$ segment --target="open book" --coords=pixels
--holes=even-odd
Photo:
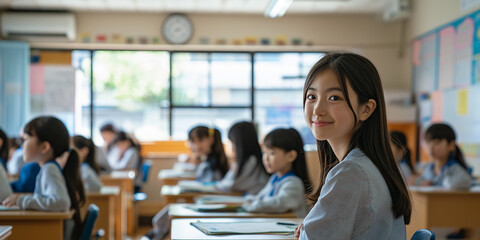
[[[18,206],[6,207],[2,205],[0,205],[0,211],[17,211],[21,210]]]
[[[183,181],[179,181],[177,186],[180,188],[180,192],[182,193],[191,192],[203,192],[208,193],[217,192],[217,191],[214,185],[206,185],[200,182],[194,181],[189,181],[185,180]]]
[[[231,222],[205,222],[198,221],[190,223],[198,229],[206,234],[212,235],[229,234],[285,234],[283,235],[293,234],[297,224],[294,223],[290,224],[278,224],[277,222],[273,221],[260,222],[256,221],[249,222],[245,221]]]
[[[241,205],[245,202],[245,198],[241,196],[221,195],[202,195],[196,198],[195,199],[195,203],[200,204],[220,204],[237,205]]]
[[[193,205],[189,205],[184,207],[199,212],[236,212],[240,210],[241,206],[241,205],[236,204],[232,205],[226,204],[195,204]]]

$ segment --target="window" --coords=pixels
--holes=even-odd
[[[151,51],[95,51],[93,56],[94,92],[94,139],[97,144],[103,144],[98,128],[106,122],[110,122],[128,132],[133,132],[138,139],[143,141],[163,139],[167,139],[169,135],[168,127],[169,111],[168,83],[170,65],[169,64],[169,52]]]
[[[280,127],[294,127],[301,132],[305,142],[312,142],[311,136],[305,136],[309,131],[305,131],[306,125],[303,115],[303,105],[302,101],[303,93],[303,86],[308,72],[313,65],[323,55],[320,53],[255,53],[254,57],[255,81],[255,118],[258,123],[260,133],[265,134],[274,129]]]

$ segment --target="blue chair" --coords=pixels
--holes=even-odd
[[[142,164],[141,168],[142,176],[142,184],[146,183],[146,182],[148,178],[149,172],[153,163],[151,160],[147,160]],[[140,192],[140,186],[135,186],[135,190],[134,199],[135,202],[145,200],[147,196],[146,195],[144,192]]]
[[[435,236],[434,232],[431,231],[426,229],[418,229],[413,235],[411,239],[412,240],[435,240]]]
[[[81,235],[80,240],[87,240],[91,239],[93,228],[98,217],[99,209],[96,205],[92,203],[92,204],[89,205],[86,215],[85,219],[84,224],[83,230]]]

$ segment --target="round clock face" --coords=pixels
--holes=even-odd
[[[184,44],[188,42],[192,38],[193,34],[193,25],[190,19],[186,16],[182,14],[172,14],[167,17],[164,21],[162,25],[162,34],[167,43],[174,44]]]

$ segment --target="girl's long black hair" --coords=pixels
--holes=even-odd
[[[307,169],[304,149],[303,148],[303,142],[301,137],[299,133],[293,128],[285,129],[279,128],[272,131],[265,136],[263,144],[264,144],[264,147],[271,148],[278,148],[283,150],[286,152],[293,150],[297,152],[297,157],[292,163],[292,172],[301,179],[304,185],[306,194],[308,194],[312,191],[310,180]]]
[[[214,170],[218,169],[221,173],[222,177],[227,173],[228,169],[228,162],[223,145],[221,137],[221,134],[219,130],[215,128],[209,128],[205,126],[198,126],[193,128],[189,131],[188,136],[189,141],[193,141],[194,139],[203,140],[204,138],[213,137],[213,143],[211,147],[210,152],[207,157],[207,159]]]
[[[41,142],[47,142],[50,144],[53,151],[53,159],[50,161],[55,161],[55,158],[59,157],[65,152],[69,151],[69,156],[62,172],[66,182],[68,192],[71,202],[71,208],[75,210],[74,218],[75,222],[75,226],[73,235],[76,240],[80,237],[83,227],[80,213],[80,209],[85,203],[85,193],[82,181],[80,175],[80,164],[77,152],[69,148],[69,134],[67,129],[63,123],[57,118],[50,116],[45,117],[39,117],[32,120],[24,127],[24,132],[31,136],[35,136]]]
[[[367,58],[353,53],[329,53],[322,58],[313,66],[308,75],[305,82],[303,96],[303,100],[304,110],[307,96],[307,91],[319,74],[325,71],[331,71],[338,79],[342,92],[349,107],[354,116],[355,127],[361,124],[353,134],[348,149],[348,153],[355,148],[360,148],[379,170],[385,181],[388,187],[392,202],[392,210],[395,218],[403,216],[406,224],[410,222],[412,207],[407,187],[400,172],[391,150],[390,143],[390,137],[387,129],[386,110],[381,80],[376,68]],[[322,188],[325,183],[326,177],[330,170],[340,162],[327,140],[323,141],[317,140],[317,148],[321,169],[318,189],[309,196],[310,200],[315,203],[320,195]],[[357,95],[359,104],[363,104],[372,99],[376,102],[376,108],[368,119],[360,123],[353,109],[347,89],[347,81]]]
[[[402,158],[406,161],[409,168],[412,172],[414,174],[416,173],[415,168],[412,163],[411,158],[411,152],[407,144],[407,140],[406,135],[399,131],[390,131],[390,135],[392,143],[398,148],[403,150],[404,152]]]
[[[97,175],[100,173],[100,168],[96,162],[95,159],[95,147],[94,142],[80,135],[77,135],[71,138],[74,146],[79,149],[86,148],[84,147],[88,148],[89,152],[84,161],[84,163],[86,163],[95,171]]]
[[[236,156],[236,161],[238,168],[237,167],[236,177],[242,173],[243,168],[247,161],[251,156],[255,157],[257,162],[257,166],[262,169],[266,174],[266,171],[262,161],[262,155],[255,127],[252,123],[244,121],[233,124],[229,131],[228,136],[235,148]]]

